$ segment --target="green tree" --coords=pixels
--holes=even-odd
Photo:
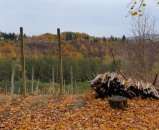
[[[122,37],[122,42],[125,42],[126,40],[126,38],[124,34]]]

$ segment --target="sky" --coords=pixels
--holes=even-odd
[[[123,34],[127,36],[131,36],[130,30],[130,26],[132,18],[131,16],[126,17],[128,14],[129,8],[127,8],[128,3],[132,0],[0,0],[0,31],[9,33],[10,32],[14,32],[18,34],[19,32],[19,27],[24,27],[24,33],[28,35],[38,35],[46,33],[56,33],[58,27],[62,32],[67,31],[80,32],[86,33],[92,36],[97,36],[101,37],[103,36],[108,37],[112,35],[118,37],[122,37]],[[154,0],[147,0],[150,1],[148,8],[159,21],[159,17],[157,14],[157,10],[159,13],[159,5],[158,7]]]

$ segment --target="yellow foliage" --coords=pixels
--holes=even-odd
[[[80,50],[84,55],[87,55],[88,51],[86,47],[83,45],[81,45]]]
[[[3,55],[0,51],[0,59],[4,58],[3,57]]]
[[[83,58],[83,54],[79,53],[77,53],[76,58],[82,60],[83,60],[84,56]]]
[[[14,50],[13,46],[8,43],[6,43],[5,45],[4,43],[3,50],[5,51],[9,53],[10,53]]]
[[[0,58],[14,57],[16,57],[17,56],[14,44],[11,42],[7,43],[4,43],[4,45],[0,47],[1,53],[0,54]]]
[[[112,59],[109,55],[106,55],[105,57],[104,55],[104,59],[106,62]]]
[[[16,57],[16,55],[15,51],[12,51],[11,53],[11,57]]]
[[[80,58],[83,56],[81,55],[82,56],[78,55],[78,53],[76,49],[77,48],[73,48],[75,47],[70,44],[65,44],[67,45],[62,47],[64,56],[70,57],[74,57],[78,56]]]

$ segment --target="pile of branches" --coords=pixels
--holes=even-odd
[[[118,95],[123,96],[128,98],[132,98],[140,96],[143,98],[151,97],[159,99],[159,91],[150,83],[146,83],[140,80],[141,81],[139,81],[135,79],[129,78],[125,78],[120,74],[118,74],[114,72],[110,73],[108,72],[104,74],[100,74],[96,76],[93,80],[89,81],[90,85],[91,83],[91,88],[93,88],[96,92],[98,96],[98,97],[102,98],[109,97],[114,95]]]

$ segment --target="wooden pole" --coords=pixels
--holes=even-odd
[[[55,93],[54,80],[54,67],[52,67],[52,85],[53,93]]]
[[[60,90],[60,94],[62,94],[63,90],[62,91],[63,87],[62,74],[62,52],[61,47],[60,34],[60,30],[58,27],[57,32],[58,39],[59,49],[59,80]]]
[[[72,93],[73,95],[73,67],[71,65],[71,72],[70,70],[71,79],[71,83]]]
[[[12,68],[11,81],[11,94],[14,94],[14,83],[15,71],[15,64],[13,60],[12,64]]]
[[[50,96],[52,93],[52,81],[50,79],[50,83],[49,94]]]
[[[36,95],[38,95],[39,89],[39,77],[36,84]]]
[[[20,35],[21,49],[21,59],[22,73],[22,93],[25,98],[26,92],[26,86],[25,73],[25,58],[24,49],[23,36],[23,27],[20,27]]]
[[[76,80],[74,80],[73,89],[73,94],[76,94]]]
[[[64,87],[63,85],[64,94],[66,91],[66,89],[65,86],[66,88],[65,83],[65,78],[64,80]]]
[[[34,65],[32,65],[32,81],[31,88],[31,92],[33,95],[34,83]]]
[[[67,93],[70,94],[70,86],[67,86]]]

